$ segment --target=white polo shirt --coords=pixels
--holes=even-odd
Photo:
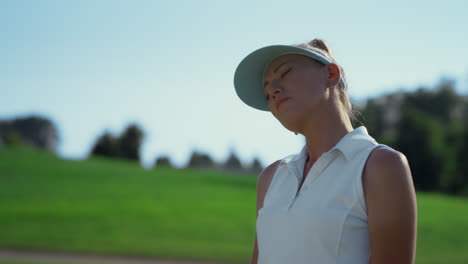
[[[329,264],[361,264],[368,263],[370,255],[369,236],[367,220],[367,211],[362,184],[362,171],[369,155],[377,146],[386,146],[378,143],[368,135],[367,130],[364,126],[360,126],[347,134],[329,151],[322,154],[316,161],[308,173],[299,193],[297,191],[302,178],[307,153],[305,145],[299,154],[289,156],[281,160],[273,177],[264,199],[264,206],[259,211],[256,224],[257,240],[259,251],[258,264],[283,264],[287,263],[298,264],[306,263]]]

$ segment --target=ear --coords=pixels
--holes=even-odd
[[[332,87],[333,87],[339,84],[341,74],[340,69],[338,65],[334,63],[331,63],[327,65],[326,64],[326,68],[328,73],[327,86]]]

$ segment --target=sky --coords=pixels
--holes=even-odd
[[[234,91],[233,76],[238,63],[250,52],[265,45],[302,43],[318,37],[328,42],[338,63],[344,68],[348,80],[350,98],[357,103],[384,94],[401,90],[411,91],[419,87],[433,87],[443,78],[455,79],[458,93],[468,94],[468,1],[432,1],[428,0],[400,1],[254,1],[248,0],[226,1],[126,1],[110,0],[48,1],[0,0],[0,120],[26,116],[33,114],[48,118],[56,125],[59,134],[58,155],[68,159],[85,159],[97,138],[106,131],[118,135],[132,122],[143,128],[145,136],[141,151],[142,165],[149,168],[159,156],[168,155],[176,166],[185,166],[193,150],[208,153],[216,162],[222,162],[234,151],[246,165],[256,157],[265,165],[299,151],[305,139],[285,129],[270,113],[253,109],[242,103]]]

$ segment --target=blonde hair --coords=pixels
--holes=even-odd
[[[347,114],[350,121],[358,121],[358,117],[359,113],[354,107],[348,95],[347,90],[347,86],[346,76],[344,70],[335,60],[332,55],[332,52],[329,46],[321,39],[316,38],[308,43],[299,44],[295,46],[315,51],[323,55],[331,60],[335,64],[339,67],[341,76],[344,82],[339,82],[337,92],[338,90],[339,99],[341,103],[342,110]]]

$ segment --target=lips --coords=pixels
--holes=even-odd
[[[278,109],[282,103],[283,103],[290,99],[291,98],[281,98],[283,99],[279,99],[276,103],[276,108]]]

